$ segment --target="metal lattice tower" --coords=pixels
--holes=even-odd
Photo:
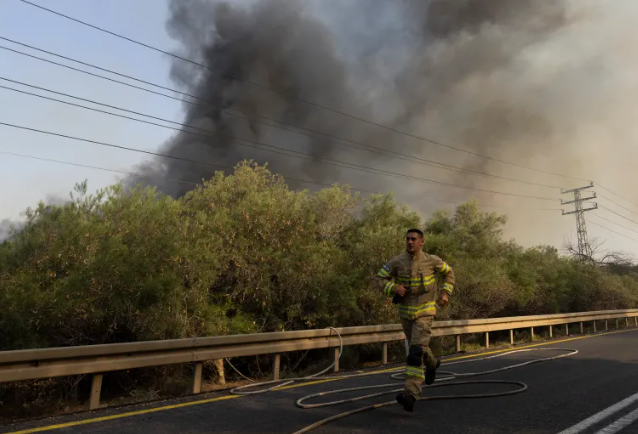
[[[592,196],[585,198],[581,198],[581,191],[585,189],[593,188],[593,182],[589,186],[581,187],[568,190],[561,190],[562,194],[574,193],[574,200],[566,201],[561,200],[561,205],[574,204],[576,210],[568,212],[562,211],[563,215],[576,214],[578,246],[578,255],[581,260],[590,260],[593,254],[591,246],[589,243],[584,215],[585,212],[597,209],[597,203],[594,204],[594,207],[587,208],[583,208],[583,202],[597,198],[595,191]]]

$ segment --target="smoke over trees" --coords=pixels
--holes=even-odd
[[[562,0],[553,2],[457,0],[351,1],[320,1],[258,0],[232,3],[212,0],[172,0],[167,25],[168,33],[180,44],[175,54],[194,62],[173,58],[170,75],[178,89],[195,97],[184,103],[186,124],[211,132],[205,135],[186,128],[163,144],[163,153],[230,167],[247,158],[266,164],[296,188],[313,188],[302,180],[327,184],[339,182],[376,191],[394,191],[403,196],[458,201],[475,197],[483,204],[514,208],[509,231],[527,244],[559,239],[574,226],[572,220],[515,211],[519,208],[552,206],[546,201],[528,200],[402,180],[332,164],[336,160],[472,187],[544,197],[560,198],[559,190],[474,175],[414,161],[402,161],[367,148],[363,144],[480,172],[563,187],[573,187],[577,181],[506,165],[409,137],[338,113],[344,113],[484,155],[569,176],[617,182],[631,172],[626,159],[607,153],[605,165],[585,153],[602,150],[604,144],[633,135],[633,127],[612,128],[632,113],[627,104],[612,104],[638,85],[618,72],[638,61],[638,49],[619,42],[632,25],[620,5],[599,8],[595,2]],[[197,183],[213,174],[215,167],[164,159],[150,161],[141,169],[162,191],[179,197],[192,187],[165,180],[168,178]],[[421,211],[431,211],[441,203],[410,204]],[[547,230],[540,234],[528,229],[540,221]],[[594,84],[604,79],[605,87]]]
[[[551,126],[537,107],[495,92],[476,99],[475,88],[491,75],[514,68],[521,50],[544,40],[567,23],[567,14],[561,2],[538,7],[538,2],[475,1],[331,2],[329,7],[324,3],[264,0],[238,5],[214,1],[171,1],[167,32],[182,45],[177,54],[194,62],[174,58],[170,76],[181,90],[196,97],[185,104],[186,124],[212,131],[208,138],[182,131],[163,145],[167,153],[201,161],[212,161],[228,167],[247,157],[269,163],[276,172],[313,181],[362,181],[373,179],[380,188],[388,182],[347,169],[339,169],[316,160],[301,159],[265,151],[260,142],[310,154],[316,158],[333,158],[393,166],[391,161],[369,151],[355,151],[318,134],[303,135],[271,127],[274,119],[310,130],[387,149],[431,155],[442,161],[459,155],[431,146],[299,100],[308,101],[365,119],[376,120],[385,125],[422,134],[434,131],[461,143],[463,147],[484,151],[505,146],[520,148],[521,153],[531,155],[539,150],[525,146],[525,139],[536,140],[551,133]],[[195,182],[210,177],[215,168],[178,161],[161,161],[146,166],[148,173]],[[340,20],[349,20],[354,28],[367,22],[367,35],[337,29]],[[179,196],[187,187],[165,184],[159,176],[155,181],[166,191]],[[435,177],[459,178],[458,174],[429,169]],[[376,17],[374,12],[391,16],[385,21]],[[425,172],[410,165],[404,170]]]

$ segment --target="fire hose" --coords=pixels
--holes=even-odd
[[[558,351],[564,353],[552,356],[540,358],[485,371],[466,373],[458,373],[447,371],[437,371],[437,375],[444,375],[436,379],[435,384],[426,387],[427,389],[482,384],[492,384],[517,386],[517,388],[509,391],[490,393],[455,395],[426,396],[418,398],[419,401],[489,398],[512,395],[524,392],[529,388],[525,383],[516,381],[488,380],[452,381],[457,379],[481,376],[518,368],[537,363],[545,362],[575,355],[579,350],[568,348],[525,348],[468,360],[463,360],[445,363],[448,366],[494,359],[517,353],[543,351]],[[333,406],[365,400],[385,395],[393,394],[403,391],[403,387],[396,388],[397,382],[390,383],[341,389],[311,394],[298,399],[295,404],[298,408],[309,409]],[[388,374],[388,370],[376,372],[335,376],[323,375],[335,366],[343,351],[343,341],[338,331],[332,327],[328,327],[336,333],[340,343],[338,355],[333,363],[325,369],[315,374],[307,376],[280,380],[276,380],[249,384],[232,389],[230,393],[240,395],[254,395],[274,391],[297,382],[314,381],[322,379],[329,380],[342,380],[375,375]],[[293,433],[298,434],[306,433],[330,422],[360,413],[392,405],[398,404],[397,400],[393,400],[362,407],[326,418]],[[351,392],[377,389],[392,389],[346,399],[314,404],[306,404],[305,402],[314,398]],[[405,380],[404,368],[395,368],[397,372],[389,376],[395,380]]]

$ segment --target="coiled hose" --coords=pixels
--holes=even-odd
[[[434,400],[491,398],[517,394],[525,391],[529,388],[525,383],[516,381],[490,380],[477,380],[448,382],[455,379],[481,376],[575,355],[579,350],[568,348],[529,348],[509,351],[476,359],[451,362],[444,365],[448,366],[488,360],[516,353],[539,351],[563,351],[563,354],[536,359],[491,370],[469,373],[456,373],[448,371],[438,371],[436,375],[445,375],[437,378],[436,383],[442,383],[428,386],[426,388],[449,387],[478,384],[494,384],[519,386],[515,389],[503,392],[475,394],[430,396],[420,397],[418,401]],[[383,384],[334,390],[307,395],[297,400],[295,406],[304,409],[309,409],[332,406],[355,402],[400,392],[405,390],[395,382]],[[322,379],[336,380],[349,379],[365,376],[387,374],[388,370],[377,372],[336,376],[323,375],[331,369],[340,358],[343,351],[343,341],[338,331],[332,327],[328,328],[335,332],[340,342],[339,352],[335,361],[325,369],[315,374],[303,377],[262,382],[241,386],[231,390],[231,394],[244,395],[252,395],[264,393],[276,390],[294,383]],[[398,404],[394,398],[393,400],[363,407],[326,418],[293,433],[298,434],[306,433],[314,429],[333,421],[367,411]],[[315,404],[304,404],[308,400],[319,397],[356,391],[371,390],[376,389],[392,389],[351,398]],[[405,380],[405,368],[395,368],[397,372],[389,376],[395,380]]]

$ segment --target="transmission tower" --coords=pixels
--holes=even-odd
[[[581,191],[586,189],[593,188],[593,182],[588,186],[575,188],[568,190],[561,190],[562,195],[563,194],[573,193],[575,199],[568,201],[561,200],[561,205],[574,204],[575,206],[575,211],[566,212],[562,209],[562,215],[576,214],[578,249],[579,258],[584,261],[590,260],[593,254],[591,246],[588,240],[586,225],[584,215],[585,212],[597,209],[597,203],[594,204],[594,207],[587,208],[583,208],[583,202],[597,198],[595,191],[592,196],[584,198],[581,197]]]

